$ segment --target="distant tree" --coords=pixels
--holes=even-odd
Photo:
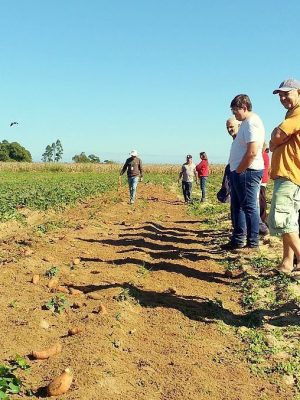
[[[100,163],[100,158],[97,156],[93,154],[89,155],[88,158],[89,158],[91,163]]]
[[[2,143],[0,143],[0,161],[10,161],[8,149],[6,145]]]
[[[62,158],[63,153],[63,149],[61,141],[58,139],[55,144],[55,156],[54,158],[56,162],[60,161]]]
[[[49,162],[53,161],[52,158],[52,147],[49,145],[47,145],[45,151],[42,155],[42,161],[45,162]]]
[[[6,140],[3,140],[0,144],[0,161],[7,161],[28,162],[32,162],[32,158],[30,152],[22,146],[17,142],[14,142],[10,143]]]
[[[89,157],[86,156],[85,152],[81,152],[79,155],[75,155],[72,159],[75,163],[87,163],[91,162],[89,158]]]
[[[57,141],[52,143],[51,145],[47,145],[45,151],[42,155],[42,161],[45,162],[57,162],[61,160],[63,152],[63,149],[61,141],[58,138]]]
[[[104,160],[104,163],[107,164],[117,164],[115,161],[111,160]]]
[[[75,163],[99,163],[101,162],[99,157],[93,154],[92,154],[88,156],[84,153],[86,152],[82,152],[79,154],[74,156],[72,159]]]

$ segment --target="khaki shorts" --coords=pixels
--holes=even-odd
[[[298,233],[299,229],[298,224],[298,214],[300,207],[300,186],[299,186],[292,182],[283,178],[277,178],[274,182],[274,188],[270,211],[268,219],[269,228],[271,235],[280,236],[285,233]]]

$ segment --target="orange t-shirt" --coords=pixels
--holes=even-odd
[[[270,175],[272,179],[276,179],[278,177],[282,177],[287,179],[300,186],[300,105],[289,111],[286,114],[285,120],[278,126],[289,138],[289,140],[276,148],[273,153],[271,164],[271,171]]]

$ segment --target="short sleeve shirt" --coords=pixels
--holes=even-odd
[[[276,148],[273,153],[271,163],[271,178],[274,179],[282,177],[287,179],[300,186],[300,105],[292,110],[289,110],[286,114],[285,120],[278,126],[289,138],[289,140]]]
[[[186,164],[186,163],[182,165],[182,180],[185,182],[193,182],[193,179],[195,175],[195,164]]]
[[[263,144],[265,139],[265,131],[264,126],[262,121],[258,115],[254,113],[252,113],[249,118],[243,121],[240,127],[236,137],[232,144],[230,154],[229,162],[231,171],[235,171],[238,167],[247,151],[247,147],[248,143],[254,142],[258,142],[258,150],[256,155],[254,159],[249,168],[257,170],[263,170],[264,164],[262,153]]]

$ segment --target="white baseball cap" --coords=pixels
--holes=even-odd
[[[273,93],[273,94],[277,94],[281,91],[286,91],[286,92],[297,89],[298,91],[300,88],[300,82],[294,79],[291,79],[291,78],[282,82],[279,86],[279,88],[274,90]]]
[[[130,156],[134,157],[138,156],[137,150],[133,150],[130,152]]]

